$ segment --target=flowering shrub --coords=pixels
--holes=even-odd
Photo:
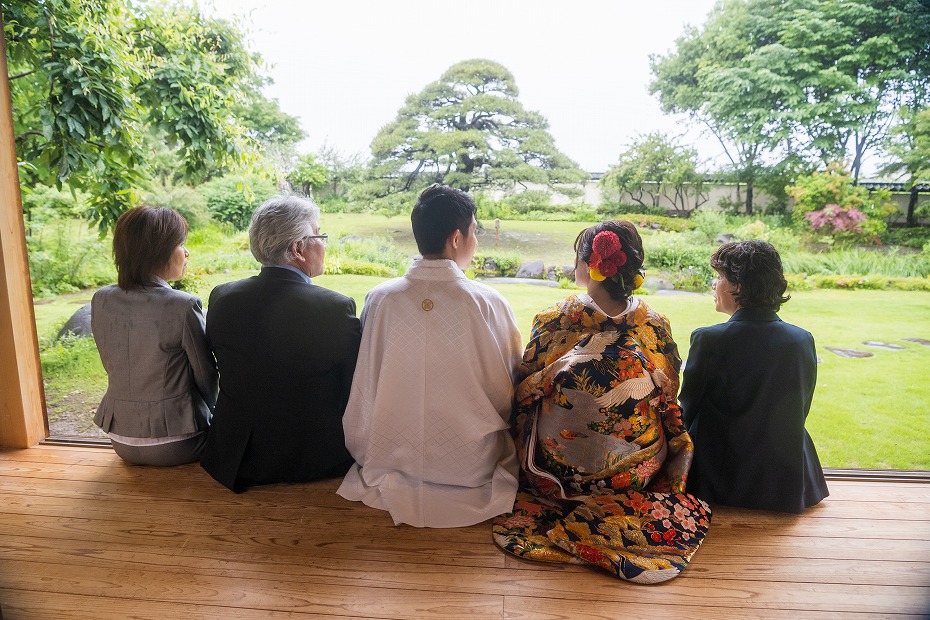
[[[836,204],[829,204],[822,209],[806,213],[804,217],[815,231],[824,232],[829,234],[847,232],[854,232],[861,235],[863,231],[862,225],[867,218],[865,214],[854,208],[843,208]]]
[[[839,242],[855,242],[867,240],[880,243],[878,236],[886,230],[885,218],[895,212],[896,208],[890,201],[890,190],[884,189],[871,191],[855,183],[847,171],[838,163],[832,163],[825,171],[798,178],[794,186],[788,187],[785,191],[796,201],[791,215],[795,222],[809,224],[813,229],[832,236]]]

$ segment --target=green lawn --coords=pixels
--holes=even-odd
[[[781,313],[782,318],[814,333],[820,358],[818,385],[808,424],[824,466],[930,470],[930,383],[927,371],[930,366],[930,348],[901,340],[906,337],[930,338],[930,293],[921,292],[821,290],[795,293]],[[645,302],[668,317],[683,358],[687,357],[690,332],[697,327],[723,321],[726,317],[715,312],[710,295],[646,295]],[[538,286],[506,284],[495,286],[513,306],[524,341],[528,338],[534,313],[570,294],[571,290]],[[59,297],[36,305],[36,319],[40,338],[49,339],[72,312],[90,299],[89,293]],[[356,298],[360,312],[366,291],[384,279],[367,276],[344,275],[317,277],[314,282]],[[204,276],[204,288],[198,292],[206,303],[211,287],[218,283],[247,276],[249,271]],[[873,358],[844,359],[824,349],[828,346],[873,351]],[[864,340],[875,340],[903,345],[903,351],[888,351],[862,346]],[[75,389],[74,381],[65,381],[61,387],[69,392]],[[58,398],[55,384],[49,385],[50,401]]]

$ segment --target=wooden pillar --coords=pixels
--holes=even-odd
[[[29,272],[17,166],[5,43],[1,33],[0,36],[0,447],[30,447],[48,436],[48,429]],[[0,16],[0,33],[4,30]]]

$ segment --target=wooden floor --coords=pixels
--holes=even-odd
[[[505,555],[492,544],[488,523],[449,531],[394,527],[386,514],[335,496],[337,481],[258,488],[237,496],[214,482],[196,465],[168,469],[126,466],[109,449],[42,446],[33,449],[0,452],[0,608],[3,620],[70,618],[290,618],[309,617],[374,618],[687,618],[926,617],[930,609],[930,483],[830,480],[831,498],[799,517],[718,507],[707,540],[683,575],[665,584],[646,586],[626,583],[596,569],[525,562]]]

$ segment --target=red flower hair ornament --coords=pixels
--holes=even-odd
[[[623,249],[618,237],[613,231],[601,231],[595,236],[592,245],[592,253],[588,261],[590,276],[595,281],[602,281],[617,274],[618,268],[624,265],[627,261],[627,256]]]

